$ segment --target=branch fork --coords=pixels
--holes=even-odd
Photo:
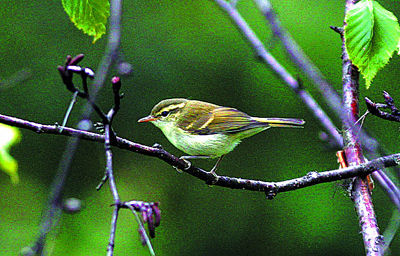
[[[97,104],[91,99],[87,79],[94,77],[94,72],[89,68],[83,68],[77,65],[82,60],[84,56],[81,54],[73,58],[68,55],[64,66],[59,66],[58,70],[65,85],[67,90],[73,93],[74,96],[63,122],[64,126],[69,115],[72,109],[73,104],[76,100],[76,97],[86,99],[101,119],[104,130],[104,145],[106,157],[106,164],[105,173],[98,186],[97,190],[101,189],[105,182],[109,181],[110,187],[114,200],[114,209],[112,217],[110,236],[107,251],[107,255],[113,255],[115,242],[115,236],[117,225],[118,215],[120,208],[130,208],[135,215],[139,225],[139,231],[143,245],[147,245],[152,255],[154,254],[150,241],[143,226],[143,222],[148,224],[150,237],[155,238],[155,228],[160,224],[160,211],[158,207],[158,203],[150,203],[138,201],[121,202],[120,199],[113,173],[113,156],[111,146],[117,144],[117,138],[115,133],[112,128],[112,123],[120,108],[121,99],[124,97],[120,92],[122,84],[119,77],[113,77],[111,80],[114,103],[113,107],[105,114]],[[73,82],[73,74],[77,74],[81,77],[83,90],[78,89]],[[136,211],[141,213],[142,218],[137,218]],[[63,127],[58,132],[63,133]]]

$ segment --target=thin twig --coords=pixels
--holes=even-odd
[[[62,132],[63,127],[66,126],[68,119],[77,100],[78,92],[75,92],[72,97],[70,104],[67,110],[65,116],[64,114],[64,119],[62,123],[60,128],[60,132]]]
[[[108,71],[116,56],[119,49],[120,41],[120,22],[122,10],[122,0],[112,0],[110,4],[110,25],[108,39],[104,56],[98,67],[94,81],[95,86],[91,93],[94,102],[98,93],[103,86]],[[49,202],[46,207],[48,212],[49,213],[53,212],[56,206],[51,203],[52,202],[59,201],[64,185],[64,178],[68,175],[73,157],[79,144],[79,137],[73,137],[68,141],[58,168],[58,171],[53,181],[53,188],[50,194]],[[46,237],[50,229],[46,229],[42,228],[39,237],[35,243],[34,253],[42,253],[45,243]],[[82,117],[78,125],[86,123],[90,116],[93,110],[92,109],[91,104],[87,103],[82,110]],[[42,227],[49,226],[45,223],[57,222],[56,218],[50,214],[45,214],[41,222]]]
[[[115,205],[114,208],[113,215],[112,213],[111,227],[109,241],[107,248],[107,256],[112,256],[114,252],[115,242],[115,237],[117,225],[118,216],[120,207],[118,206],[120,205]]]
[[[112,132],[111,124],[113,120],[120,108],[120,101],[122,97],[120,94],[121,82],[119,77],[113,77],[112,80],[112,86],[114,98],[114,106],[110,109],[108,113],[105,117],[103,121],[104,130],[106,129],[106,125],[107,125],[108,133],[107,133],[109,137],[107,142],[105,142],[106,150],[107,151],[111,146],[111,141],[115,141],[115,135],[113,131]],[[109,170],[110,169],[106,168],[105,173],[99,184],[96,188],[99,191],[108,179],[109,177]],[[116,191],[112,191],[114,195],[114,199],[116,198],[115,195]]]
[[[140,237],[144,237],[144,241],[149,249],[150,254],[153,256],[155,255],[155,253],[150,240],[147,235],[145,229],[141,220],[135,210],[133,206],[128,205],[127,207],[131,210],[134,215],[137,222],[139,226],[140,234],[143,236]],[[145,234],[145,236],[142,235],[143,234]]]
[[[103,184],[108,180],[110,185],[110,189],[112,193],[114,201],[114,209],[112,217],[110,234],[108,247],[107,248],[107,255],[112,256],[114,252],[116,231],[119,209],[131,206],[139,201],[121,202],[114,177],[113,164],[113,156],[111,148],[112,143],[116,141],[116,136],[112,130],[111,123],[119,110],[122,96],[120,93],[121,85],[121,81],[119,77],[114,77],[111,79],[112,85],[112,89],[114,97],[114,106],[108,111],[105,122],[103,120],[104,130],[104,143],[106,158],[106,172],[98,188],[100,189]],[[143,206],[139,211],[144,210],[145,212],[146,220],[149,224],[149,231],[153,238],[155,235],[155,227],[153,224],[153,208],[158,220],[160,219],[160,212],[158,208],[158,203],[148,203],[140,202],[139,204]],[[138,219],[139,230],[144,231],[141,235],[142,239],[145,241],[151,255],[155,255],[149,238],[144,230],[142,230],[142,222]],[[134,212],[137,217],[135,210]]]
[[[115,239],[116,228],[118,216],[118,214],[120,207],[120,200],[113,173],[112,154],[110,138],[111,128],[109,123],[106,123],[104,128],[105,130],[104,139],[104,143],[106,158],[106,171],[111,190],[114,200],[114,209],[112,217],[110,234],[109,243],[107,249],[107,255],[112,256],[114,251]]]
[[[366,104],[369,112],[374,115],[378,117],[386,120],[400,122],[400,113],[396,106],[395,106],[393,98],[388,93],[384,91],[383,94],[386,104],[380,103],[376,103],[370,100],[369,98],[365,97]],[[390,109],[391,113],[386,112],[381,110],[381,108],[386,109]]]
[[[117,221],[118,217],[118,213],[120,208],[120,199],[113,173],[113,156],[111,148],[111,133],[112,133],[110,120],[112,119],[117,112],[113,107],[107,114],[107,119],[104,123],[104,143],[106,159],[106,175],[108,179],[110,185],[110,189],[112,193],[114,201],[114,209],[112,217],[110,234],[109,243],[107,249],[107,255],[112,256],[114,252],[115,238]],[[117,108],[119,109],[119,99]],[[116,135],[112,135],[113,137]],[[118,92],[119,95],[119,89]]]

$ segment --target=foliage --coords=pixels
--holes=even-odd
[[[348,12],[345,18],[346,23],[344,36],[346,40],[346,48],[348,52],[350,60],[358,67],[366,80],[366,85],[368,89],[372,81],[378,71],[386,65],[393,54],[394,50],[399,50],[400,36],[400,27],[396,17],[393,13],[388,11],[377,2],[370,0],[363,0],[353,6],[355,7]]]
[[[107,17],[108,18],[110,14],[110,4],[108,0],[62,0],[62,2],[64,9],[69,16],[71,20],[75,25],[79,29],[83,30],[83,32],[89,35],[94,37],[93,44],[106,32]]]
[[[18,164],[16,160],[9,154],[10,147],[14,145],[19,142],[21,137],[20,132],[17,128],[1,124],[0,123],[0,169],[9,175],[11,179],[11,181],[15,184],[19,182],[19,178],[17,170],[18,170]]]

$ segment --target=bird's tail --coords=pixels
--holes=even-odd
[[[253,117],[253,119],[259,122],[267,124],[271,127],[280,127],[299,128],[303,128],[303,126],[305,123],[305,121],[301,119],[289,118],[263,118]]]

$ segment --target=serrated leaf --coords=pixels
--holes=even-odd
[[[400,26],[394,14],[388,11],[377,2],[370,0],[363,0],[353,6],[355,7],[348,11],[345,18],[347,25],[344,32],[346,49],[353,64],[357,66],[359,70],[365,79],[367,88],[369,88],[372,80],[380,69],[384,67],[392,56],[394,51],[399,49],[400,43]]]
[[[107,20],[110,14],[110,7],[109,0],[62,0],[62,4],[66,12],[69,16],[71,20],[75,25],[79,29],[83,30],[83,32],[89,35],[94,37],[93,44],[106,32],[106,28]]]
[[[0,124],[0,169],[6,173],[10,176],[11,180],[14,184],[19,182],[19,178],[17,170],[18,170],[18,164],[16,160],[9,154],[10,147],[19,142],[21,137],[20,132],[17,128],[2,124]]]

